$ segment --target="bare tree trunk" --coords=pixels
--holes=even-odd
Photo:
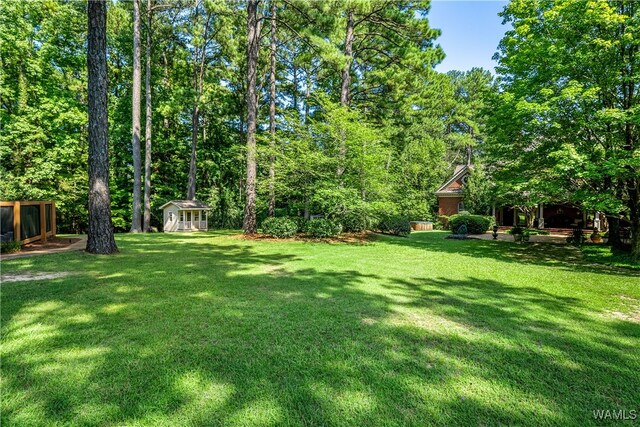
[[[151,138],[152,130],[152,104],[151,81],[151,60],[152,40],[151,36],[152,28],[152,7],[151,0],[147,0],[147,26],[146,49],[145,91],[146,101],[145,145],[145,164],[144,187],[144,202],[143,225],[143,229],[146,233],[151,231],[151,208],[150,203],[151,181],[151,152],[152,142]]]
[[[298,112],[298,68],[295,63],[293,64],[292,65],[292,94],[293,110],[297,112]]]
[[[89,189],[88,199],[89,217],[87,252],[101,254],[109,254],[118,252],[114,238],[111,218],[109,178],[108,138],[107,81],[106,45],[106,2],[102,0],[89,0],[87,9],[88,17],[88,53],[87,57],[88,75],[88,135],[89,155],[88,159]]]
[[[211,15],[209,15],[206,20],[204,27],[203,36],[204,41],[202,46],[196,46],[193,55],[193,70],[194,104],[192,112],[192,150],[190,164],[187,193],[187,199],[191,200],[195,200],[196,194],[196,183],[197,173],[196,169],[197,163],[197,144],[199,129],[199,120],[200,112],[199,105],[203,91],[203,86],[206,58],[206,54],[209,32],[211,21]],[[198,26],[198,7],[199,1],[196,0],[193,20]]]
[[[188,180],[187,197],[188,200],[194,200],[196,191],[196,167],[197,145],[198,134],[199,128],[199,107],[196,103],[193,108],[192,113],[192,147]]]
[[[163,86],[166,91],[169,87],[169,68],[167,56],[166,49],[163,48],[162,54],[163,60]],[[163,126],[164,140],[168,139],[169,135],[169,117],[165,114],[163,114]]]
[[[141,75],[140,52],[140,21],[139,0],[133,0],[133,76],[132,81],[133,85],[132,92],[132,149],[134,174],[133,189],[133,198],[131,232],[142,232],[141,221],[141,159],[140,136],[140,115],[141,93]]]
[[[269,173],[269,198],[268,213],[271,217],[275,216],[275,164],[276,130],[275,125],[276,103],[276,42],[277,44],[276,33],[277,28],[276,17],[277,9],[275,0],[271,0],[271,34],[270,57],[270,63],[271,67],[270,74],[270,101],[269,118],[270,140]]]
[[[341,102],[341,106],[345,107],[349,105],[350,87],[351,82],[350,71],[353,59],[354,22],[352,9],[349,9],[347,13],[347,19],[345,41],[344,54],[347,58],[347,62],[343,68],[342,73]],[[344,135],[340,138],[339,155],[339,164],[337,172],[338,178],[344,173],[347,148],[346,145],[346,135]]]
[[[347,57],[347,62],[343,68],[342,73],[341,102],[341,106],[346,106],[349,104],[350,86],[351,81],[350,74],[351,64],[352,66],[353,55],[354,25],[353,12],[349,9],[347,13],[347,23],[345,39],[344,55]]]
[[[306,69],[305,70],[306,81],[305,94],[305,116],[304,121],[305,125],[308,125],[309,123],[310,104],[309,103],[310,99],[311,87],[311,72],[309,68],[308,68]]]
[[[627,205],[629,206],[631,227],[631,257],[635,260],[640,260],[640,187],[637,178],[628,180],[628,198]]]
[[[243,229],[245,234],[253,234],[257,231],[256,216],[256,134],[257,108],[256,79],[258,56],[260,25],[257,16],[257,4],[258,0],[248,0],[247,9],[248,40],[247,47],[247,166],[246,189],[246,198],[244,214]]]

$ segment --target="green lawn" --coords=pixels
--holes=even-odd
[[[250,426],[287,425],[603,425],[592,416],[595,409],[640,411],[640,271],[592,265],[574,247],[513,244],[509,242],[444,240],[443,232],[415,233],[409,238],[380,237],[366,244],[247,241],[224,233],[119,235],[120,254],[111,257],[69,253],[1,262],[3,275],[31,272],[71,272],[66,278],[2,284],[2,425],[245,425]]]

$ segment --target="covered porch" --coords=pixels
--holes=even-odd
[[[177,231],[206,231],[208,228],[207,214],[206,210],[179,210],[179,219],[177,223]]]
[[[599,212],[582,210],[575,206],[567,204],[543,204],[541,203],[529,214],[533,216],[533,228],[552,230],[570,230],[575,228],[579,228],[591,230],[595,229],[602,230],[606,222]],[[517,225],[524,227],[527,225],[527,215],[516,207],[507,205],[498,208],[494,207],[493,212],[496,222],[500,226],[509,227]]]

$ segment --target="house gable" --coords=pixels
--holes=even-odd
[[[469,175],[471,171],[471,167],[466,165],[458,165],[455,170],[453,176],[434,193],[440,197],[460,197],[461,195],[465,180]]]

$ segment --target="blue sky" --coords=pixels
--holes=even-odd
[[[442,35],[435,41],[440,44],[446,55],[445,60],[435,68],[442,73],[451,70],[469,70],[474,67],[482,67],[492,72],[496,64],[491,58],[497,49],[498,44],[508,26],[502,26],[502,19],[497,15],[509,1],[498,0],[494,1],[478,0],[432,0],[431,9],[428,15],[430,26],[442,30]]]

